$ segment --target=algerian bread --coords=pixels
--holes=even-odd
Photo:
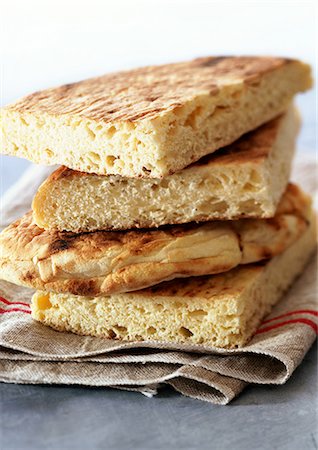
[[[107,176],[81,173],[62,167],[52,174],[40,187],[34,198],[32,207],[35,223],[41,228],[80,232],[111,229],[124,229],[156,227],[167,224],[176,224],[194,221],[199,222],[218,219],[229,220],[244,217],[254,217],[258,218],[273,217],[279,200],[288,183],[296,138],[300,124],[299,115],[295,109],[290,108],[287,113],[246,135],[225,149],[205,158],[185,169],[162,179],[128,178],[113,175]]]
[[[294,95],[310,88],[312,83],[309,66],[299,61],[284,58],[268,57],[206,57],[183,63],[149,67],[111,74],[34,93],[2,109],[2,153],[25,158],[37,163],[48,164],[60,164],[79,171],[101,174],[115,174],[128,177],[148,177],[161,178],[182,169],[203,156],[233,142],[242,135],[273,119],[286,110]]]
[[[236,268],[223,274],[177,280],[165,283],[137,292],[100,297],[85,297],[46,292],[36,292],[33,297],[31,309],[33,318],[59,331],[70,331],[78,334],[130,341],[158,341],[178,343],[185,342],[217,347],[230,348],[240,347],[246,344],[254,334],[264,317],[303,269],[316,245],[316,233],[314,216],[311,225],[296,242],[282,253],[264,264],[253,264]]]
[[[310,209],[310,199],[296,186],[290,184],[280,203],[276,216],[271,219],[247,219],[229,222],[212,222],[165,227],[157,230],[147,230],[85,233],[79,234],[43,230],[32,223],[32,217],[29,213],[5,229],[0,235],[0,258],[1,278],[14,283],[50,291],[92,296],[131,291],[154,285],[169,279],[225,272],[240,264],[245,264],[269,258],[284,251],[308,228],[308,216]]]

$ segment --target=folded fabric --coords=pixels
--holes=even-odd
[[[5,282],[0,282],[1,300],[0,329],[0,380],[5,382],[39,384],[63,384],[112,387],[134,389],[149,395],[155,394],[161,384],[169,384],[184,395],[218,404],[226,404],[238,395],[248,383],[271,384],[282,384],[286,382],[300,363],[315,339],[318,331],[316,278],[317,264],[313,260],[303,275],[260,327],[249,345],[241,349],[225,350],[198,345],[143,342],[124,342],[58,332],[35,321],[30,316],[30,309],[28,300],[33,293],[28,289],[15,286]]]
[[[184,395],[219,404],[227,403],[240,393],[248,383],[279,384],[285,383],[300,363],[317,336],[317,301],[316,264],[312,260],[302,276],[262,324],[249,344],[241,349],[226,350],[192,344],[178,344],[143,342],[124,342],[58,332],[31,319],[29,302],[34,291],[4,282],[0,282],[1,302],[0,327],[0,381],[15,383],[56,383],[114,387],[122,389],[140,390],[146,395],[154,395],[162,383],[169,384]],[[1,214],[3,223],[8,224],[29,207],[35,189],[34,180],[43,176],[38,171],[35,176],[33,170],[22,179],[22,190],[17,186],[2,203],[6,207]],[[298,181],[311,193],[315,192],[315,168],[313,160],[296,164],[295,173]],[[26,183],[28,177],[31,183]]]

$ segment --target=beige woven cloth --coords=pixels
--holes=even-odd
[[[227,351],[198,345],[176,345],[153,342],[141,343],[130,343],[56,332],[31,319],[29,305],[31,290],[0,281],[0,381],[11,383],[46,384],[63,384],[112,387],[130,390],[137,390],[149,396],[156,394],[159,387],[165,384],[172,385],[174,389],[187,396],[217,404],[226,404],[238,395],[248,383],[269,384],[282,384],[286,382],[300,363],[315,340],[318,328],[316,262],[312,260],[301,277],[263,323],[249,345],[241,349]],[[29,209],[32,197],[38,185],[52,169],[33,166],[4,197],[1,206],[1,227],[5,226]],[[309,192],[316,193],[316,167],[313,159],[296,161],[293,179],[298,182]]]

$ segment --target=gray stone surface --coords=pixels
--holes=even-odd
[[[159,396],[150,399],[136,393],[99,388],[32,386],[0,384],[1,406],[1,449],[27,450],[32,449],[198,449],[271,450],[306,450],[317,449],[317,413],[315,400],[317,388],[317,346],[315,345],[307,355],[304,362],[284,386],[249,386],[239,398],[227,406],[217,406],[183,397],[169,389],[164,389]]]

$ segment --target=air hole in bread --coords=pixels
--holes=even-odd
[[[207,315],[207,312],[201,309],[197,309],[199,310],[190,311],[188,316],[200,319]]]
[[[122,326],[117,325],[113,327],[119,332],[122,333],[127,333],[127,328],[123,326]]]
[[[116,126],[112,126],[107,130],[106,134],[107,132],[107,138],[112,138],[116,132],[117,131],[115,127]]]
[[[109,167],[113,167],[114,165],[114,161],[115,163],[116,157],[114,156],[110,155],[106,157],[106,163]]]
[[[218,105],[217,107],[216,105],[215,112],[222,111],[223,111],[230,108],[229,107],[228,105]]]
[[[165,189],[169,187],[169,183],[168,180],[163,179],[160,184],[160,187]]]
[[[88,157],[94,161],[94,162],[99,163],[101,159],[99,154],[95,152],[89,152],[88,155]]]
[[[51,149],[47,148],[44,150],[44,152],[49,158],[53,157],[54,153]]]
[[[52,305],[50,301],[50,297],[49,294],[45,294],[47,295],[39,295],[37,299],[37,305],[40,310],[42,310],[49,309]]]
[[[218,211],[218,210],[215,206],[219,201],[217,197],[211,197],[210,199],[200,204],[200,209],[201,213],[209,214],[209,213],[211,210],[211,205],[213,205],[213,209],[214,211]]]
[[[117,337],[117,335],[114,330],[110,329],[111,330],[107,330],[109,331],[107,332],[110,339],[113,339]]]
[[[20,119],[21,123],[25,126],[29,126],[29,123],[22,117],[20,117]]]
[[[256,186],[253,184],[249,182],[248,182],[244,184],[243,189],[244,191],[248,192],[257,190],[257,186]]]
[[[164,307],[162,304],[157,303],[157,304],[154,305],[155,309],[158,311],[162,311]]]
[[[72,122],[72,126],[73,128],[77,128],[77,127],[81,126],[82,122],[81,120],[77,120]]]
[[[90,129],[88,125],[87,124],[86,129],[87,133],[91,140],[95,140],[96,136],[96,134]]]
[[[149,328],[148,326],[147,333],[148,335],[152,335],[156,333],[157,329],[151,326]]]
[[[188,329],[184,327],[181,327],[179,331],[180,334],[185,337],[189,337],[193,336],[193,333]]]
[[[256,213],[260,215],[261,213],[261,209],[260,207],[255,200],[251,199],[245,201],[241,201],[239,204],[239,208],[243,211],[242,212],[246,214],[251,212]]]
[[[198,123],[198,119],[202,112],[202,107],[200,106],[198,106],[190,113],[186,119],[185,124],[185,126],[189,126],[194,129],[197,127]]]

